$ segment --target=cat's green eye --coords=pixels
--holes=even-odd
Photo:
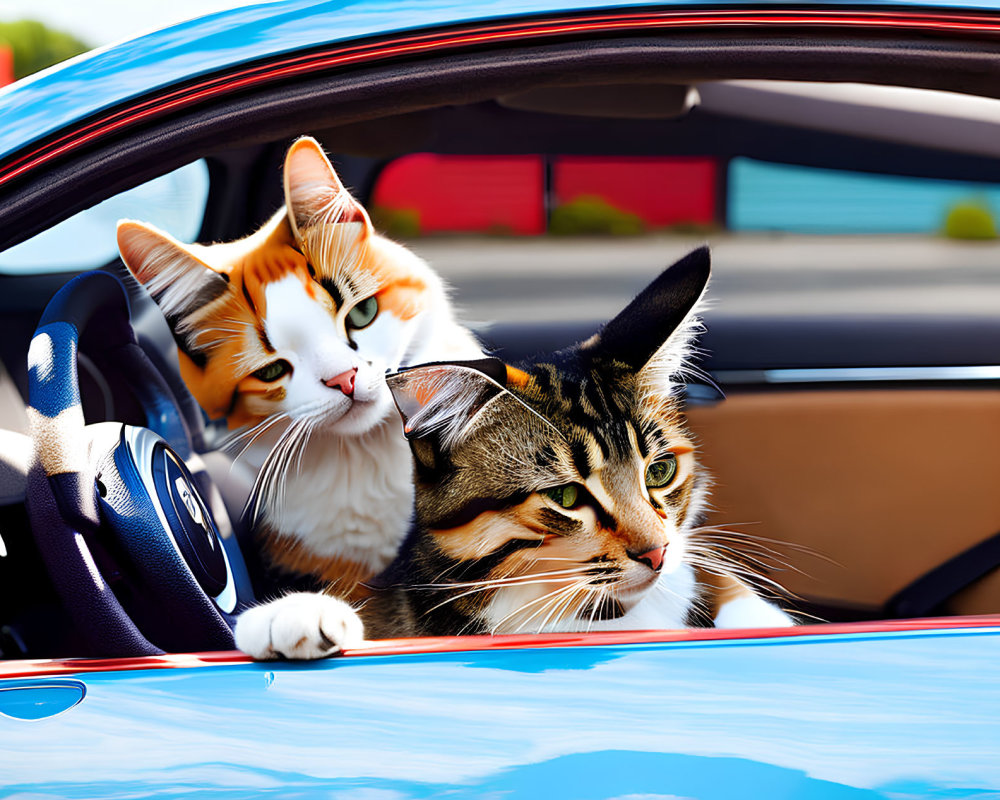
[[[579,498],[579,491],[576,485],[571,484],[555,487],[543,491],[543,494],[550,498],[554,502],[564,508],[568,509],[572,508],[576,505]]]
[[[279,359],[253,372],[252,375],[262,381],[267,382],[274,382],[284,375],[292,371],[291,365],[283,359]]]
[[[347,314],[347,326],[353,329],[361,329],[369,325],[374,319],[378,312],[378,302],[375,296],[371,296],[355,305]]]
[[[649,465],[645,471],[645,483],[648,488],[662,488],[669,484],[673,479],[677,471],[677,463],[676,456],[670,455]]]

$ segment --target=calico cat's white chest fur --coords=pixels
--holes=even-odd
[[[397,419],[387,419],[363,435],[347,437],[321,432],[314,434],[301,456],[285,474],[280,502],[269,503],[263,510],[262,520],[272,557],[280,564],[299,571],[312,559],[317,563],[337,561],[358,564],[361,573],[374,574],[382,570],[393,558],[409,526],[413,499],[410,453]]]

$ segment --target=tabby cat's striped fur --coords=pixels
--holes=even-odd
[[[697,322],[693,310],[709,279],[708,249],[694,252],[665,273],[597,335],[578,346],[510,367],[494,361],[422,366],[388,378],[404,420],[416,461],[417,533],[362,613],[371,635],[523,632],[602,628],[633,615],[647,617],[642,603],[656,605],[655,628],[710,620],[727,601],[756,597],[716,560],[714,576],[693,566],[690,532],[700,520],[707,492],[707,478],[698,463],[676,391]]]

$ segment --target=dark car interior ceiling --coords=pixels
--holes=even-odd
[[[1000,147],[996,135],[996,126],[1000,119],[1000,100],[949,92],[867,84],[773,81],[716,81],[698,84],[696,104],[700,109],[723,115],[915,146],[990,157],[1000,156]]]
[[[497,101],[501,106],[512,109],[564,115],[621,119],[668,119],[683,116],[698,102],[698,93],[689,85],[652,82],[648,83],[600,83],[564,86],[542,86],[515,93],[498,96]]]
[[[1000,155],[995,125],[1000,121],[1000,100],[939,91],[855,83],[828,83],[812,81],[732,80],[700,82],[694,85],[657,82],[603,83],[538,87],[496,98],[499,106],[521,111],[612,119],[676,119],[695,109],[723,117],[747,119],[776,125],[810,129],[969,154],[994,157]]]

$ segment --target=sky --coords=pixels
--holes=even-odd
[[[8,0],[0,0],[0,21],[13,21],[27,18],[36,19],[50,26],[73,34],[93,47],[109,44],[178,22],[232,7],[251,4],[245,0],[121,0]]]

